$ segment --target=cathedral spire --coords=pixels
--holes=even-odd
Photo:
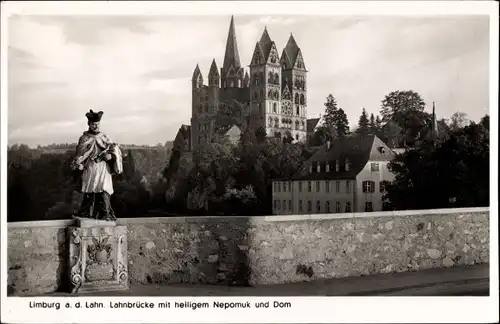
[[[240,60],[237,43],[235,30],[234,23],[234,18],[232,15],[227,39],[226,46],[225,55],[223,63],[223,70],[228,71],[231,66],[235,69],[239,69],[241,67]]]

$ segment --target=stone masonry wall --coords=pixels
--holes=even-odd
[[[407,271],[414,271],[422,269],[468,265],[489,262],[489,211],[477,209],[396,212],[392,215],[380,216],[389,212],[353,214],[358,217],[338,218],[334,215],[311,215],[310,220],[298,220],[299,216],[277,216],[265,222],[260,222],[249,230],[250,249],[249,254],[249,266],[252,270],[251,283],[264,284],[290,282]]]
[[[129,277],[131,283],[198,283],[238,285],[278,283],[415,270],[429,268],[489,262],[489,208],[484,208],[466,209],[369,213],[355,214],[301,215],[257,217],[192,217],[119,219],[119,225],[128,225]],[[66,229],[72,222],[68,220],[8,224],[8,295],[26,295],[68,291]]]

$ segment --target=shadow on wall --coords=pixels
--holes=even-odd
[[[248,257],[248,217],[235,217],[233,218],[193,218],[179,219],[177,223],[135,224],[128,225],[129,235],[129,277],[132,283],[150,284],[155,283],[163,284],[174,283],[205,284],[213,284],[235,286],[249,286],[250,272]]]

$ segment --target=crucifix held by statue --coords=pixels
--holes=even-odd
[[[107,135],[100,131],[100,122],[103,114],[102,110],[96,113],[91,110],[86,115],[88,122],[88,128],[79,139],[76,152],[76,156],[71,165],[71,167],[78,181],[78,189],[83,195],[83,199],[80,207],[75,216],[82,218],[88,218],[101,220],[114,221],[116,217],[112,208],[110,199],[113,192],[113,186],[112,175],[118,175],[123,172],[122,155],[121,151],[118,145],[111,140]]]

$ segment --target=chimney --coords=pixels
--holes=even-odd
[[[326,144],[327,151],[330,150],[331,142],[332,141],[327,141]]]

